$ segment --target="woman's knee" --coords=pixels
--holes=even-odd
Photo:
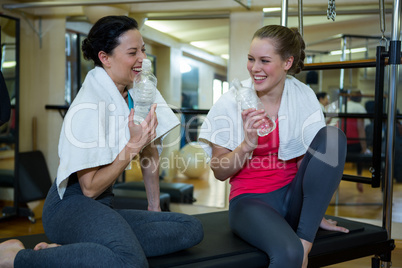
[[[198,244],[202,241],[204,237],[204,233],[203,226],[200,220],[192,216],[186,216],[188,217],[186,220],[187,230],[190,230],[187,234],[185,239],[184,240],[187,248]]]
[[[149,264],[147,259],[145,255],[141,254],[134,254],[137,252],[115,252],[121,262],[121,266],[116,263],[116,267],[126,267],[141,268],[145,268],[149,267]]]
[[[329,147],[330,150],[335,150],[346,151],[346,140],[347,142],[346,136],[343,131],[336,127],[330,126],[326,126],[321,129],[317,134],[321,141],[321,144],[325,145],[325,147]]]
[[[100,259],[104,258],[103,263],[100,267],[126,267],[141,268],[145,268],[149,266],[147,258],[144,252],[140,246],[136,243],[132,243],[120,241],[111,241],[111,243],[103,245],[102,244],[92,243],[87,244],[93,246],[92,250],[98,254],[94,253],[95,258],[99,258],[92,261],[95,262]]]
[[[303,262],[304,252],[304,251],[302,246],[300,242],[299,244],[295,244],[289,245],[285,247],[276,247],[274,252],[273,252],[269,255],[270,261],[270,266],[268,267],[287,267],[292,268],[290,267],[300,268]]]
[[[326,126],[319,131],[316,136],[309,148],[308,152],[314,157],[318,159],[322,162],[333,167],[342,166],[342,168],[346,158],[346,137],[344,133],[339,129],[335,127],[331,126]]]

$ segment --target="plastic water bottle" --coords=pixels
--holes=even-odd
[[[242,85],[238,79],[233,79],[232,84],[236,90],[236,100],[241,103],[241,109],[246,110],[251,108],[260,109],[264,109],[263,105],[261,101],[253,88],[246,87],[242,86]],[[276,123],[267,115],[266,119],[262,123],[258,128],[257,131],[258,136],[262,137],[267,135],[273,131],[276,127]]]
[[[149,59],[144,59],[142,63],[142,71],[135,76],[133,83],[133,88],[134,110],[135,110],[134,117],[134,123],[139,124],[145,119],[148,114],[150,110],[151,105],[154,103],[156,94],[157,79],[151,70],[152,64]]]

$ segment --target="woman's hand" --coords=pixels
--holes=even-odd
[[[327,219],[323,218],[320,224],[320,228],[325,229],[323,230],[336,231],[345,233],[349,233],[349,230],[346,228],[339,226],[337,226],[337,222],[333,220],[329,219]]]
[[[252,108],[250,109],[244,110],[241,114],[242,116],[244,133],[245,135],[243,145],[246,152],[251,152],[257,147],[258,143],[258,136],[257,131],[258,127],[262,124],[264,119],[265,119],[266,115],[265,111],[263,109],[257,110]]]
[[[156,107],[155,103],[151,108],[149,113],[143,122],[138,125],[134,123],[134,110],[130,110],[128,126],[130,133],[130,139],[122,151],[118,155],[113,162],[107,165],[95,167],[77,171],[77,174],[80,186],[85,196],[95,199],[114,183],[117,177],[122,173],[134,156],[141,152],[144,146],[150,143],[156,136],[157,119],[155,111]]]
[[[131,148],[139,148],[140,150],[146,145],[152,141],[156,136],[156,128],[158,123],[155,111],[157,105],[153,104],[146,118],[138,125],[134,123],[134,113],[136,112],[132,108],[129,115],[129,120],[128,125],[130,133],[130,137],[129,144]]]

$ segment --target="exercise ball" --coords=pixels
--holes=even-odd
[[[199,178],[208,170],[209,166],[207,162],[207,156],[205,152],[201,146],[196,142],[190,142],[183,147],[179,152],[179,155],[177,161],[177,166],[179,171],[189,178]]]
[[[138,181],[142,181],[143,179],[142,171],[141,168],[140,164],[140,160],[139,156],[136,156],[130,163],[126,169],[125,172],[125,182]]]
[[[169,153],[167,158],[166,158],[162,158],[160,162],[160,167],[162,171],[162,176],[164,181],[171,182],[172,182],[174,178],[176,178],[178,171],[177,165],[175,164],[179,156],[179,152],[178,150],[174,150]],[[166,160],[165,159],[167,160],[167,162],[162,160]]]

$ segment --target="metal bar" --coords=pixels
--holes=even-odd
[[[210,111],[206,109],[172,109],[174,113],[191,114],[206,114]]]
[[[329,62],[317,63],[305,64],[303,71],[316,70],[325,70],[346,68],[359,68],[376,67],[376,60],[374,59],[367,59],[365,60],[356,60],[352,61],[336,62]],[[388,59],[385,59],[385,65],[389,65],[389,63]],[[402,58],[401,56],[401,60],[402,62]]]
[[[394,0],[394,11],[392,21],[392,35],[390,43],[389,60],[390,63],[389,68],[390,73],[389,78],[389,96],[387,130],[387,137],[386,158],[385,162],[386,166],[385,170],[383,210],[383,225],[386,229],[389,237],[391,236],[392,216],[392,202],[393,180],[394,152],[394,148],[396,113],[397,106],[396,103],[397,95],[398,75],[399,71],[398,60],[400,65],[400,22],[400,15],[402,11],[401,6],[401,0]],[[395,48],[398,48],[398,42],[399,44],[399,56]],[[397,56],[398,59],[394,58]]]
[[[299,28],[299,32],[303,38],[303,2],[302,0],[298,0],[298,16]]]
[[[210,0],[120,0],[116,1],[110,0],[97,0],[96,2],[92,1],[63,1],[55,2],[51,1],[37,2],[33,2],[13,4],[3,4],[4,9],[11,9],[34,8],[43,8],[55,7],[78,6],[102,5],[128,4],[156,3],[176,2],[201,1],[212,1]]]
[[[250,10],[250,2],[249,0],[247,5],[243,4],[241,0],[233,0],[236,2],[247,9],[248,10]]]
[[[180,20],[203,19],[221,19],[230,17],[230,12],[226,12],[222,11],[223,12],[217,12],[213,13],[209,12],[201,14],[193,12],[190,12],[187,14],[180,15],[176,14],[166,15],[150,14],[147,19],[154,20]],[[374,14],[378,13],[378,10],[367,10],[367,12],[358,10],[360,11],[354,12],[350,14],[351,12],[346,11],[347,14],[343,14],[342,11],[337,11],[338,15],[354,15],[363,14],[367,15]],[[323,15],[323,12],[318,13],[316,12],[307,11],[303,10],[303,17],[308,16],[319,15]],[[281,13],[264,12],[264,17],[280,17]],[[377,40],[382,37],[370,36],[349,35],[347,36],[358,37],[373,39]],[[293,16],[298,16],[299,11],[290,13],[288,12],[288,17]],[[388,9],[386,13],[391,13],[393,9]],[[340,34],[337,38],[339,38]]]
[[[363,15],[378,14],[378,9],[368,9],[364,10],[360,9],[361,10],[337,10],[336,12],[338,16],[341,15]],[[305,11],[304,10],[304,15],[307,16],[326,16],[326,11],[320,10],[313,10],[307,11],[309,10]],[[264,13],[265,18],[266,17],[277,17],[281,16],[281,12],[272,11],[274,12],[269,12]],[[298,16],[298,11],[294,11],[290,10],[289,12],[288,10],[288,16]],[[389,8],[388,8],[384,10],[386,14],[391,14],[393,10]]]
[[[385,15],[384,0],[379,0],[380,16],[380,30],[384,36],[384,34],[386,29],[385,19]]]
[[[344,35],[341,41],[341,49],[342,53],[341,56],[340,61],[345,61],[346,59],[346,54],[347,40],[345,36]],[[343,67],[340,71],[340,83],[339,87],[341,91],[342,90],[344,89],[344,71]],[[339,104],[342,105],[343,103]]]
[[[287,27],[288,15],[288,0],[282,0],[281,13],[281,25]]]
[[[344,35],[341,41],[341,49],[342,53],[341,56],[340,61],[345,61],[346,59],[346,52],[347,40],[345,36]],[[341,93],[344,92],[344,80],[345,72],[344,68],[341,68],[340,71],[340,77],[339,88]],[[340,94],[339,99],[339,108],[341,112],[344,107],[346,109],[342,112],[347,112],[347,110],[346,99],[342,96]],[[340,126],[342,130],[346,133],[346,129],[347,125],[345,120],[340,122]]]
[[[372,179],[372,187],[379,187],[381,183],[382,176],[381,175],[381,166],[382,158],[381,156],[383,120],[383,107],[384,85],[385,56],[385,47],[378,45],[376,55],[377,60],[376,65],[375,93],[374,119],[373,136],[373,155],[372,164],[373,168]]]
[[[20,187],[19,183],[20,179],[19,180],[20,175],[19,168],[19,151],[20,145],[19,141],[20,133],[19,135],[20,125],[20,81],[20,23],[20,19],[16,19],[14,18],[16,25],[15,29],[16,33],[15,41],[16,45],[16,56],[15,77],[17,78],[15,82],[16,83],[15,88],[15,127],[14,160],[14,209],[17,216],[20,216],[20,204],[19,206],[20,198]]]
[[[352,59],[352,50],[351,50],[353,47],[352,42],[352,38],[350,37],[348,39],[349,41],[348,43],[349,51],[348,55],[349,57],[350,62]],[[352,69],[349,69],[349,87],[352,87],[353,81],[353,76]]]
[[[327,70],[332,69],[353,68],[358,68],[375,67],[376,63],[375,59],[366,59],[364,60],[345,61],[341,62],[331,62],[317,63],[305,64],[303,71],[314,70]]]
[[[187,109],[173,109],[171,110],[175,113],[190,114],[206,114],[210,111],[207,109],[189,109],[185,108]],[[66,111],[68,110],[70,106],[68,105],[45,105],[45,109],[50,110],[57,110]]]
[[[366,47],[365,45],[366,49],[365,54],[365,59],[368,59],[369,58],[368,54],[369,56],[369,41],[370,40],[366,39]],[[367,79],[367,68],[364,68],[364,79]]]
[[[228,12],[222,12],[220,13],[215,13],[195,14],[191,13],[183,15],[155,15],[157,14],[153,15],[152,14],[148,16],[148,20],[190,20],[211,19],[229,19],[230,17],[230,13]]]
[[[372,113],[371,114],[367,113],[368,114],[354,113],[326,113],[324,114],[326,117],[335,118],[362,118],[373,119],[376,115]],[[387,118],[383,117],[383,121],[384,120]]]
[[[358,176],[343,174],[342,179],[343,180],[345,181],[356,182],[368,184],[371,184],[371,178],[366,177]]]
[[[310,46],[320,44],[338,39],[346,37],[349,38],[353,38],[370,39],[379,40],[383,37],[379,36],[374,36],[358,35],[342,34],[338,34],[324,39],[313,42],[308,43],[307,46]]]

